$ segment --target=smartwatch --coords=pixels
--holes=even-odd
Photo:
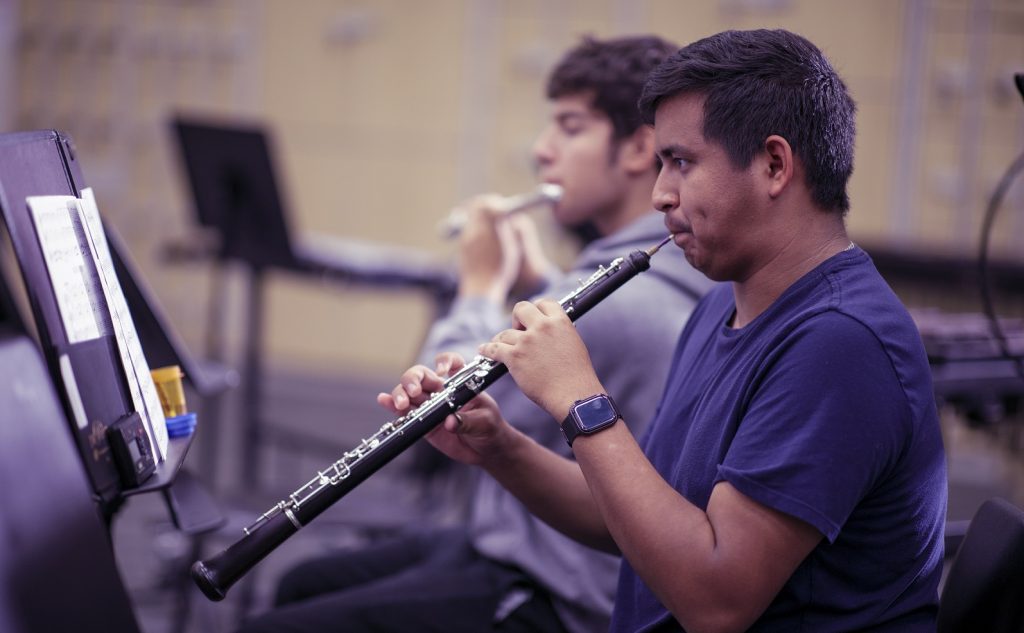
[[[563,435],[570,446],[578,435],[586,435],[593,434],[613,425],[621,416],[613,400],[607,394],[599,394],[574,402],[571,407],[569,414],[561,424]]]

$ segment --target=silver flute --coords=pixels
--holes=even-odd
[[[507,215],[524,211],[543,204],[557,203],[563,195],[563,188],[558,184],[544,183],[538,186],[534,191],[506,197],[501,199],[495,210],[502,215]],[[441,236],[447,239],[453,239],[460,234],[468,221],[468,217],[464,209],[456,208],[441,223],[439,229]]]
[[[505,365],[489,358],[479,356],[446,380],[442,389],[432,394],[429,399],[399,418],[385,423],[374,435],[365,439],[286,498],[280,501],[244,530],[240,540],[209,559],[196,561],[191,568],[192,578],[210,600],[222,600],[232,585],[275,548],[374,473],[463,406],[508,371]],[[645,250],[637,250],[598,269],[575,290],[558,302],[573,322],[629,280],[650,267],[650,259],[671,237]]]

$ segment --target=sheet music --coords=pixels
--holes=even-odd
[[[94,255],[103,293],[112,318],[117,345],[128,380],[135,409],[142,417],[159,461],[165,460],[168,444],[168,433],[162,407],[129,309],[117,276],[106,239],[97,205],[91,187],[82,191],[80,207],[86,234]]]
[[[38,196],[27,198],[44,258],[55,293],[63,325],[69,342],[74,343],[91,340],[110,334],[110,320],[105,307],[101,302],[102,290],[94,268],[86,265],[87,258],[92,259],[88,244],[81,239],[82,231],[77,199],[71,196]]]
[[[114,334],[134,408],[143,419],[154,454],[160,462],[166,458],[168,443],[166,423],[155,387],[111,258],[95,199],[90,189],[85,189],[82,201],[72,196],[40,196],[27,198],[69,343],[76,343]]]

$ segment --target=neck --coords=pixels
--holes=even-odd
[[[625,189],[623,195],[616,205],[601,217],[594,217],[595,225],[602,236],[607,236],[615,233],[653,210],[651,195],[657,176],[653,170],[631,179]]]
[[[790,235],[777,247],[770,252],[766,260],[744,279],[732,282],[737,312],[732,326],[738,328],[748,324],[764,311],[795,282],[826,260],[849,247],[851,243],[847,235],[841,217],[828,216],[824,222]]]

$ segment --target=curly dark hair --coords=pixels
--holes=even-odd
[[[586,36],[580,44],[566,53],[552,72],[548,80],[546,93],[549,100],[571,95],[592,94],[591,106],[609,116],[613,125],[614,139],[626,138],[644,124],[637,107],[637,103],[649,72],[678,50],[678,46],[654,36],[640,36],[601,40]]]
[[[703,132],[705,138],[721,144],[737,168],[747,168],[769,135],[780,135],[788,141],[806,170],[806,182],[816,206],[845,214],[850,205],[846,187],[853,168],[856,106],[845,85],[821,51],[805,38],[784,30],[725,31],[683,47],[650,74],[639,103],[643,119],[652,124],[658,106],[664,99],[682,94],[697,94],[705,97]]]

